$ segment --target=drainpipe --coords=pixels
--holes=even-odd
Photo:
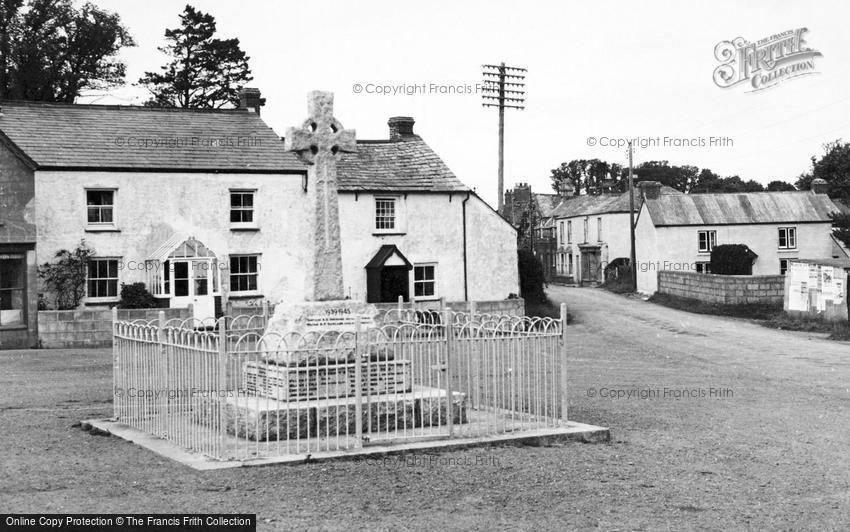
[[[466,204],[470,198],[471,194],[468,192],[465,199],[462,202],[463,232],[463,270],[464,292],[464,301],[468,301],[468,284],[467,261],[467,227]]]

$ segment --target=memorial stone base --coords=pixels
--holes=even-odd
[[[256,441],[266,441],[344,436],[356,435],[355,397],[289,402],[284,402],[261,396],[228,397],[225,405],[224,422],[228,434]],[[412,391],[406,393],[366,396],[362,398],[362,434],[401,432],[412,429],[447,425],[449,410],[455,424],[468,423],[466,394],[452,392],[451,408],[445,390],[427,387],[414,386]],[[208,417],[212,409],[204,409],[204,417]]]

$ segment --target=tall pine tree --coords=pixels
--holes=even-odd
[[[147,72],[138,82],[148,88],[153,96],[145,105],[154,106],[210,109],[239,105],[239,88],[253,79],[248,63],[249,57],[241,50],[238,39],[215,39],[216,25],[215,18],[188,5],[180,15],[180,28],[165,30],[167,44],[158,49],[172,59],[157,73]]]

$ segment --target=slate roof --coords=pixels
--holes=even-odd
[[[456,191],[463,192],[471,190],[460,181],[440,158],[420,137],[413,135],[400,140],[358,141],[356,153],[346,153],[338,164],[338,173],[339,189],[343,191],[439,191],[445,192]]]
[[[134,106],[60,104],[37,102],[1,101],[0,106],[0,139],[39,169],[161,171],[206,171],[231,173],[254,172],[279,173],[306,170],[306,166],[294,153],[285,151],[281,138],[254,113],[246,110],[195,110],[150,108]],[[339,164],[339,188],[343,191],[470,191],[420,137],[412,135],[398,140],[358,141],[358,153],[344,155]]]
[[[617,194],[587,195],[572,196],[559,205],[554,213],[554,218],[565,218],[629,212],[629,193]],[[661,196],[674,195],[685,195],[679,191],[668,186],[663,186],[660,191]],[[635,212],[640,210],[642,198],[640,190],[636,188],[635,193]]]
[[[0,133],[40,169],[102,169],[242,172],[266,172],[303,171],[305,167],[295,154],[285,151],[280,137],[255,114],[246,110],[195,110],[150,108],[133,106],[79,105],[30,102],[0,101]]]
[[[835,204],[824,194],[817,194],[807,191],[798,192],[767,192],[711,194],[663,195],[656,199],[645,200],[652,221],[655,226],[728,225],[752,224],[830,222],[830,213],[838,211]]]
[[[537,210],[540,217],[546,218],[551,217],[556,209],[565,199],[561,194],[548,194],[536,193],[532,195],[537,204]]]

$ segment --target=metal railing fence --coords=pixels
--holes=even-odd
[[[558,426],[567,420],[566,357],[566,307],[562,306],[560,319],[518,317],[398,308],[385,313],[380,327],[364,328],[358,318],[353,331],[298,334],[263,333],[267,316],[223,317],[209,324],[172,320],[114,322],[114,416],[118,421],[217,460],[240,460],[319,453],[429,439],[476,438]]]

